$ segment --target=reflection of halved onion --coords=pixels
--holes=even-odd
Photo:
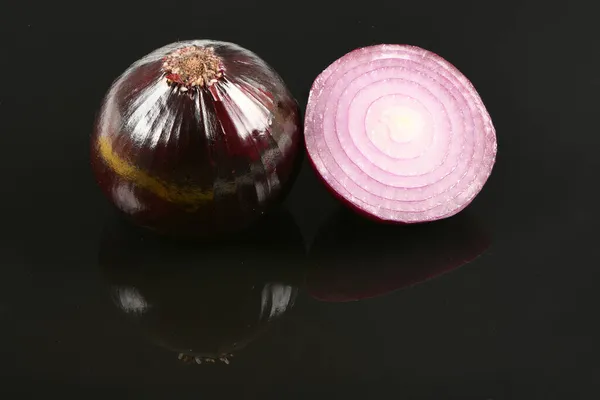
[[[431,221],[449,217],[464,209],[480,191],[490,175],[496,156],[496,135],[490,117],[477,92],[467,78],[448,62],[437,55],[421,48],[404,45],[377,45],[356,50],[335,61],[316,79],[310,93],[305,120],[305,136],[308,153],[318,173],[333,192],[359,211],[380,220],[407,223]]]
[[[422,224],[415,226],[392,226],[385,224],[379,224],[363,219],[345,210],[341,210],[320,227],[311,247],[309,262],[310,267],[306,279],[306,290],[315,299],[327,302],[341,302],[362,300],[379,296],[433,279],[456,269],[474,260],[486,251],[492,243],[492,238],[485,227],[466,212],[455,217],[443,220],[433,224]]]

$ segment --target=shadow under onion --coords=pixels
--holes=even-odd
[[[466,213],[448,219],[425,224],[398,226],[377,223],[361,217],[343,208],[320,228],[309,254],[310,267],[307,274],[307,290],[312,297],[318,300],[328,302],[342,302],[355,301],[380,296],[430,279],[465,265],[484,253],[491,243],[490,237],[475,220]]]
[[[200,243],[189,241],[180,241],[158,236],[114,216],[104,229],[99,259],[103,275],[107,281],[114,304],[149,336],[152,341],[179,354],[179,359],[191,363],[220,362],[228,363],[231,356],[256,338],[293,307],[299,286],[304,280],[305,249],[302,236],[290,213],[280,212],[266,217],[262,223],[224,242]]]

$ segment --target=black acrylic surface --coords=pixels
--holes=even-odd
[[[600,219],[598,184],[600,137],[597,120],[600,59],[596,41],[600,34],[592,3],[578,0],[554,5],[545,1],[498,2],[468,1],[333,3],[310,1],[299,3],[234,0],[225,2],[20,2],[0,5],[0,150],[2,225],[0,245],[0,393],[2,398],[43,398],[59,395],[99,398],[170,399],[174,398],[363,399],[539,399],[592,399],[600,396],[600,357],[598,230]],[[487,185],[470,207],[451,222],[427,225],[414,232],[374,227],[347,215],[316,178],[306,161],[272,234],[256,233],[273,245],[231,242],[229,246],[177,251],[177,246],[129,238],[94,182],[89,165],[89,141],[96,111],[112,80],[143,55],[174,40],[206,38],[236,42],[258,54],[278,71],[304,110],[311,82],[330,63],[353,48],[378,43],[409,43],[432,50],[456,65],[475,84],[498,130],[498,160]],[[188,364],[177,358],[186,346],[198,353],[234,352],[230,362]],[[153,314],[141,322],[117,305],[120,298],[128,310],[143,310],[145,304],[155,304]],[[444,231],[455,226],[452,246],[444,246]],[[473,258],[472,262],[455,269],[455,263]],[[316,264],[328,269],[324,274],[315,273]]]

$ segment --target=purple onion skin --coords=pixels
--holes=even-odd
[[[319,300],[329,302],[341,302],[356,301],[381,296],[426,281],[456,269],[472,261],[485,252],[491,244],[491,238],[483,228],[469,215],[464,213],[453,218],[439,221],[414,225],[382,225],[357,215],[350,210],[343,209],[320,229],[309,255],[310,267],[307,278],[307,289],[311,296]]]
[[[226,241],[208,244],[162,237],[116,218],[109,219],[103,231],[99,257],[100,268],[115,306],[153,342],[174,352],[190,357],[216,359],[240,351],[282,318],[293,308],[298,289],[305,279],[305,248],[303,239],[298,227],[289,213],[275,211],[253,225],[246,234],[233,235]]]
[[[103,102],[91,140],[91,164],[97,183],[110,201],[134,223],[159,232],[178,236],[211,237],[238,231],[249,226],[281,201],[293,183],[301,161],[303,140],[299,107],[280,77],[272,68],[252,52],[232,43],[205,40],[178,42],[156,50],[135,63],[113,83]],[[183,93],[180,85],[174,84],[163,65],[165,58],[177,50],[191,46],[214,49],[214,54],[219,58],[222,75],[209,85],[191,87]]]

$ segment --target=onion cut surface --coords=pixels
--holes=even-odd
[[[463,210],[482,189],[492,170],[497,152],[496,134],[490,117],[479,95],[468,79],[450,63],[434,53],[415,46],[383,44],[357,49],[338,59],[317,77],[310,91],[305,120],[305,137],[308,154],[317,172],[331,190],[356,210],[377,220],[402,223],[428,222],[449,217]]]

